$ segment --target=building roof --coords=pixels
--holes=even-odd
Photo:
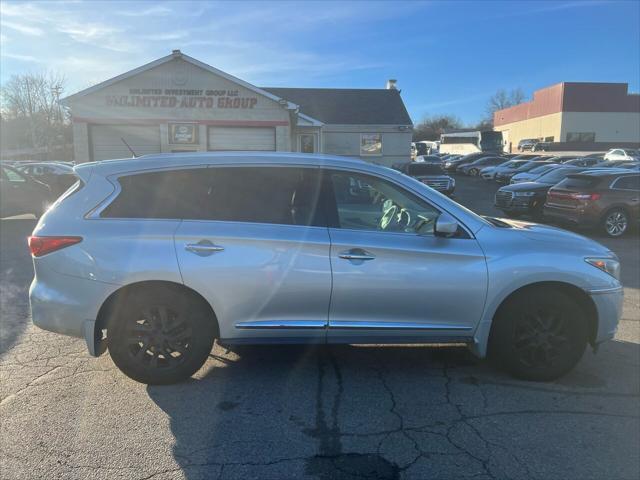
[[[344,89],[322,88],[290,88],[260,87],[265,91],[296,104],[300,106],[300,112],[327,124],[347,125],[351,124],[374,125],[413,125],[400,95],[397,89]]]

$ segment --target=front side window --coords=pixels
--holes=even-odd
[[[369,155],[382,155],[382,134],[378,133],[368,133],[366,134],[361,134],[361,138],[360,155],[366,156]]]
[[[337,213],[337,221],[339,228],[385,232],[393,232],[414,233],[426,235],[433,234],[435,221],[440,212],[426,202],[398,186],[376,177],[357,173],[331,172],[329,176],[334,195]]]
[[[101,217],[232,221],[290,225],[325,225],[319,200],[320,190],[320,176],[316,168],[270,167],[213,167],[209,168],[185,169],[131,175],[119,178],[122,193],[102,212]]]

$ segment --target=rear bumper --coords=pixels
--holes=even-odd
[[[544,208],[544,216],[552,220],[559,222],[564,222],[587,227],[593,227],[597,225],[597,219],[590,213],[588,213],[583,210],[577,208],[573,209],[562,208],[553,206],[545,205]]]
[[[85,339],[90,353],[95,355],[95,336],[94,327],[99,309],[109,295],[116,290],[119,286],[70,276],[47,272],[45,281],[37,275],[31,283],[29,294],[32,320],[35,325],[42,329],[62,334]]]
[[[598,318],[598,327],[594,341],[595,345],[614,338],[622,314],[624,294],[623,286],[605,289],[593,289],[588,292],[596,307]]]

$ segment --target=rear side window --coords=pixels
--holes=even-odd
[[[102,213],[102,217],[119,218],[182,219],[249,222],[292,225],[325,225],[319,200],[320,190],[320,176],[317,169],[286,167],[213,167],[209,168],[185,169],[132,175],[119,178],[121,193]]]
[[[613,186],[614,189],[631,190],[640,191],[640,175],[629,176],[623,177],[618,179]]]
[[[594,187],[598,180],[599,179],[594,178],[590,178],[585,176],[569,176],[561,182],[557,184],[557,187],[560,187],[568,189],[583,189],[590,188]]]

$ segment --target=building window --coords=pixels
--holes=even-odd
[[[299,151],[302,153],[315,153],[316,149],[315,146],[315,142],[316,134],[299,134]]]
[[[584,143],[595,142],[595,132],[567,132],[566,142],[580,142]]]
[[[363,156],[382,156],[382,134],[378,133],[371,134],[370,132],[366,134],[361,134],[360,155]]]

